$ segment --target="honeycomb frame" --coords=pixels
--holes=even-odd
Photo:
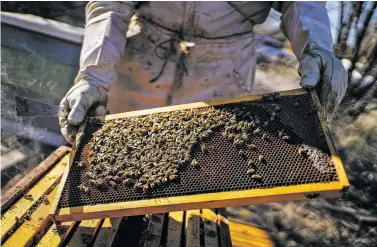
[[[99,192],[97,197],[102,197],[99,201],[92,200],[82,193],[77,196],[72,192],[78,185],[71,182],[69,177],[79,173],[78,169],[73,164],[75,160],[79,160],[88,135],[89,126],[84,126],[71,155],[70,164],[61,182],[58,195],[55,201],[51,215],[58,220],[64,221],[89,219],[105,217],[115,217],[151,213],[161,213],[171,211],[253,204],[292,200],[298,200],[328,197],[336,197],[341,195],[349,185],[343,166],[335,150],[326,122],[315,109],[318,99],[304,90],[299,89],[272,94],[260,94],[241,97],[234,99],[211,102],[203,102],[166,107],[109,115],[105,117],[100,117],[101,120],[108,120],[133,116],[139,116],[157,113],[196,108],[205,108],[211,106],[218,107],[241,104],[248,102],[254,102],[264,104],[271,104],[271,98],[284,99],[291,97],[294,101],[299,97],[305,97],[306,107],[300,102],[303,111],[301,115],[312,117],[316,123],[311,122],[319,128],[313,132],[318,135],[319,143],[311,143],[315,146],[319,146],[327,152],[332,161],[331,176],[326,172],[326,177],[320,172],[313,176],[313,171],[302,169],[302,172],[296,172],[295,177],[289,173],[301,170],[290,164],[289,159],[285,160],[281,159],[283,164],[274,163],[279,156],[274,158],[266,157],[267,161],[265,164],[259,163],[257,170],[281,169],[287,173],[282,177],[282,172],[262,173],[270,184],[264,185],[258,181],[251,181],[248,185],[246,174],[239,174],[239,181],[235,182],[233,174],[231,177],[236,185],[230,184],[226,169],[232,174],[236,173],[232,166],[217,168],[216,172],[199,172],[197,178],[190,184],[198,190],[191,190],[187,186],[180,189],[180,193],[171,193],[171,186],[179,191],[180,183],[174,184],[167,188],[161,189],[157,195],[139,194],[135,191],[132,198],[129,190],[127,199],[121,196],[124,191],[115,190],[110,192],[108,201],[103,199],[107,192]],[[219,158],[238,156],[234,149],[227,147],[227,155],[220,154],[211,164],[222,162]],[[194,150],[193,155],[201,163],[209,163],[199,150]],[[198,171],[189,171],[194,168],[190,167],[183,172],[192,177]],[[202,182],[217,180],[226,180],[219,185]],[[251,152],[246,155],[250,158],[257,159],[258,152]],[[240,156],[234,161],[227,160],[226,164],[240,164]],[[286,107],[294,107],[285,111],[290,113],[299,111],[291,111],[296,108],[290,102]],[[216,133],[211,141],[215,140],[219,142],[220,134]],[[208,184],[205,190],[199,184]],[[298,140],[293,147],[297,150]],[[272,126],[271,131],[279,128]],[[289,125],[293,124],[285,122],[285,126]],[[284,123],[284,113],[281,119]],[[266,152],[273,153],[274,149]],[[304,162],[296,160],[298,164]],[[262,149],[270,148],[267,146]],[[81,181],[79,177],[77,181]]]

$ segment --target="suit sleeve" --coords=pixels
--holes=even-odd
[[[327,9],[325,8],[326,2],[298,2],[274,2],[273,7],[278,11],[282,13],[281,22],[281,28],[285,35],[290,40],[294,53],[299,60],[306,46],[309,42],[314,41],[323,48],[327,50],[331,50],[333,41],[331,33],[329,17],[328,16]]]
[[[108,90],[112,83],[117,80],[117,74],[116,69],[119,64],[120,60],[125,48],[126,42],[126,34],[130,20],[135,11],[135,6],[134,2],[107,2],[89,2],[86,7],[86,23],[83,43],[80,58],[80,69],[74,83],[85,81],[102,86]]]

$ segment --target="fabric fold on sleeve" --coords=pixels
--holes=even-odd
[[[84,80],[103,87],[108,90],[112,84],[117,80],[117,68],[126,45],[126,34],[130,20],[135,11],[135,4],[130,2],[89,2],[86,7],[86,24],[84,38],[80,58],[80,69],[74,83],[77,83]]]
[[[326,7],[326,2],[274,2],[273,7],[278,11],[282,13],[281,22],[281,28],[285,35],[290,40],[294,53],[299,60],[307,44],[312,41],[315,42],[323,48],[330,51],[332,47],[333,41],[330,27],[330,23]]]

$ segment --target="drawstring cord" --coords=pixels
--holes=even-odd
[[[172,35],[172,37],[168,40],[164,41],[160,43],[155,47],[154,51],[157,57],[163,60],[164,60],[164,62],[157,76],[150,80],[149,82],[152,83],[158,80],[162,74],[166,66],[169,59],[173,60],[174,62],[179,63],[181,68],[182,68],[186,75],[188,75],[188,71],[186,66],[184,57],[182,56],[181,55],[179,59],[177,59],[173,56],[176,52],[175,46],[175,42],[179,42],[181,50],[184,54],[188,54],[189,52],[189,48],[194,46],[195,44],[191,42],[186,42],[179,38],[179,34],[176,33]],[[169,47],[167,52],[164,51],[167,49],[164,49],[163,45],[169,43]],[[163,56],[158,53],[158,49],[162,49],[165,53]]]

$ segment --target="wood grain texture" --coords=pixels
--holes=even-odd
[[[68,243],[67,245],[70,246],[75,246],[80,247],[91,246],[92,241],[94,236],[95,236],[96,230],[100,228],[102,224],[103,220],[97,219],[95,220],[87,220],[81,221],[77,228],[73,233],[72,237]]]
[[[42,196],[49,194],[54,187],[58,184],[63,174],[63,172],[67,163],[67,158],[69,157],[64,157],[60,162],[51,169],[43,178],[39,180],[35,186],[30,189],[27,193],[28,197],[24,196],[18,200],[15,204],[2,215],[1,226],[1,236],[3,242],[4,238],[8,232],[18,225],[19,223],[27,213],[28,210],[32,208]]]
[[[187,211],[186,212],[185,230],[186,236],[186,247],[200,247],[200,210],[189,210]]]
[[[164,214],[154,214],[153,216],[152,214],[148,225],[146,238],[143,246],[146,247],[160,247],[161,237],[164,221]]]
[[[103,223],[100,230],[98,235],[94,243],[93,247],[106,247],[111,246],[114,240],[116,234],[118,230],[120,224],[123,218],[119,217],[120,218],[106,218]]]
[[[194,208],[219,208],[229,206],[236,206],[254,204],[260,204],[291,200],[307,200],[305,194],[310,193],[320,193],[320,198],[337,197],[341,195],[341,191],[344,188],[341,182],[330,182],[328,183],[320,183],[278,187],[266,189],[253,189],[240,191],[222,192],[174,197],[145,200],[123,202],[104,204],[100,204],[92,206],[84,206],[58,209],[55,219],[63,221],[68,221],[84,219],[105,218],[158,213],[187,210]]]
[[[41,178],[66,154],[71,150],[70,148],[65,146],[61,146],[37,166],[21,180],[4,194],[1,199],[1,214],[5,211],[21,197],[33,186],[35,185],[37,181]]]
[[[43,236],[45,230],[48,226],[49,222],[51,225],[51,221],[48,217],[48,209],[50,206],[49,202],[51,202],[56,194],[57,190],[56,186],[52,191],[46,198],[30,216],[29,220],[24,221],[2,246],[6,247],[23,246],[29,246],[41,236]]]
[[[269,236],[268,232],[257,228],[249,223],[238,220],[228,218],[228,221],[231,238],[232,246],[235,247],[274,247],[274,244]]]
[[[182,211],[177,211],[175,212],[169,212],[168,215],[168,231],[167,235],[166,246],[176,247],[180,247],[181,245],[181,239],[183,227],[185,223],[184,222],[184,212]]]
[[[54,223],[43,236],[36,246],[39,247],[47,247],[45,246],[52,247],[57,247],[61,245],[64,241],[69,242],[65,240],[70,236],[68,235],[73,235],[73,232],[72,232],[75,228],[75,224],[77,224],[77,228],[79,224],[79,221],[78,223],[74,222],[64,222],[58,226]]]
[[[216,211],[215,209],[202,209],[201,218],[203,222],[204,226],[204,246],[208,247],[217,246],[218,246],[218,236],[216,220],[217,216]]]
[[[61,198],[61,194],[63,193],[64,187],[66,183],[69,173],[71,167],[75,156],[77,152],[77,148],[80,144],[83,137],[83,132],[87,125],[87,120],[83,125],[81,125],[76,136],[76,139],[70,152],[68,163],[66,167],[66,169],[59,185],[58,191],[55,199],[50,209],[50,215],[53,219],[54,217],[55,212],[56,213],[60,198]]]
[[[219,229],[220,239],[219,237],[220,243],[220,245],[218,246],[225,247],[231,247],[232,245],[230,232],[229,227],[229,223],[227,217],[227,213],[225,208],[219,208],[217,211],[217,216]]]
[[[143,110],[133,111],[122,113],[108,115],[104,117],[97,117],[103,120],[108,120],[127,117],[134,116],[139,116],[157,113],[166,112],[196,108],[200,108],[205,107],[225,104],[246,101],[251,101],[261,99],[265,95],[261,94],[256,94],[250,95],[230,99],[226,99],[218,100],[210,102],[199,102],[186,104],[176,105],[164,107],[155,108]],[[295,89],[287,91],[281,92],[278,94],[282,96],[287,95],[299,95],[307,93],[307,91],[303,89]]]

